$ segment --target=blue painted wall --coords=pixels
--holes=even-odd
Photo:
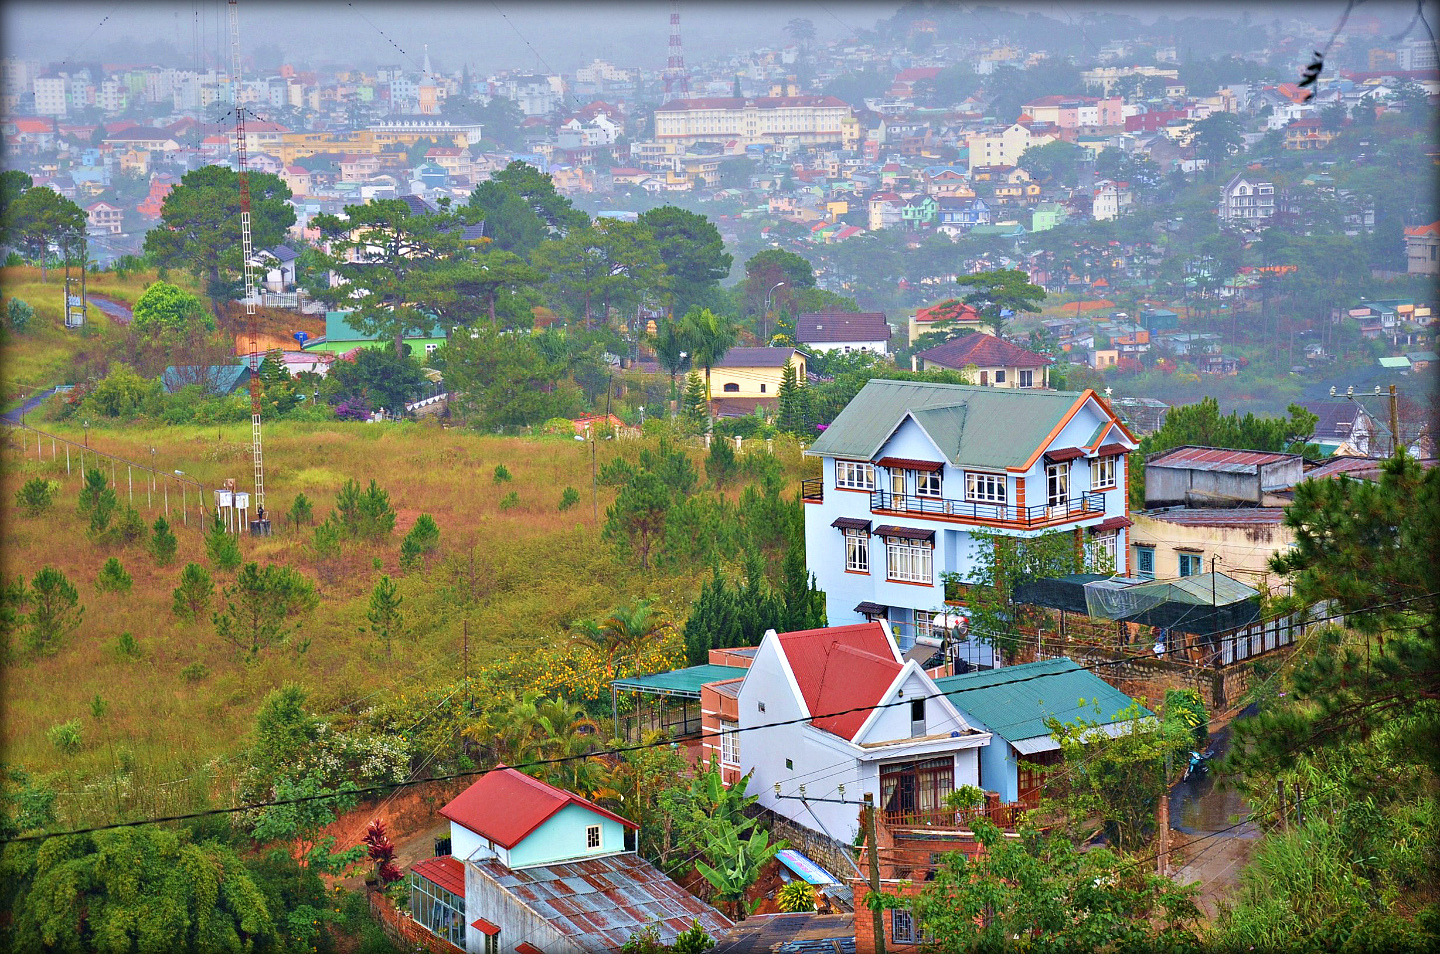
[[[554,815],[508,852],[509,867],[516,868],[615,853],[625,850],[624,828],[621,824],[578,805],[570,804]],[[586,828],[597,823],[601,828],[601,842],[598,848],[586,848]]]

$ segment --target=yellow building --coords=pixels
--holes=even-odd
[[[1271,556],[1289,549],[1294,540],[1293,532],[1283,525],[1283,507],[1250,507],[1246,508],[1182,508],[1150,513],[1132,512],[1129,539],[1133,552],[1136,575],[1150,579],[1173,579],[1210,572],[1212,558],[1217,570],[1259,589],[1278,587],[1283,582],[1271,573],[1267,564]]]
[[[1055,140],[1054,136],[1032,134],[1028,127],[1016,123],[997,134],[976,134],[971,136],[969,142],[969,169],[973,172],[978,167],[1015,166],[1021,156],[1028,148],[1047,144]]]
[[[741,144],[780,143],[791,140],[804,144],[839,143],[845,139],[845,120],[853,118],[850,106],[834,96],[806,95],[800,96],[744,98],[724,97],[678,100],[664,104],[655,110],[655,139],[660,142],[671,142],[686,146],[704,141],[721,142],[737,141]]]
[[[1149,66],[1131,66],[1123,67],[1114,66],[1097,68],[1081,72],[1081,78],[1087,87],[1098,88],[1108,97],[1119,78],[1131,76],[1158,77],[1178,81],[1179,77],[1178,69],[1171,69]]]
[[[806,354],[794,348],[750,347],[737,347],[731,349],[711,371],[711,397],[715,402],[730,399],[757,399],[766,404],[777,399],[785,368],[789,366],[795,368],[797,383],[804,385],[806,378]]]

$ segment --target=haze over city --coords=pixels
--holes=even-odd
[[[848,952],[1435,950],[1440,671],[1437,320],[1440,297],[1440,83],[1434,2],[1126,3],[357,3],[133,2],[0,7],[0,950],[156,950],[477,954]]]

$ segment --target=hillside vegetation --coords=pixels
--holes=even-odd
[[[522,658],[565,643],[564,626],[644,597],[682,618],[707,566],[641,571],[601,539],[600,527],[615,491],[602,485],[591,505],[591,445],[567,437],[507,438],[413,423],[381,425],[281,423],[266,430],[267,493],[276,533],[269,539],[240,538],[244,560],[289,565],[315,581],[321,602],[300,624],[306,651],[276,644],[251,661],[218,637],[208,611],[189,623],[172,613],[172,593],[187,562],[198,562],[214,575],[217,591],[210,609],[224,606],[219,590],[235,578],[207,560],[193,489],[188,492],[188,526],[173,481],[168,502],[179,549],[172,563],[160,567],[143,546],[94,545],[75,507],[81,484],[76,453],[67,478],[63,444],[54,463],[48,439],[37,463],[34,433],[24,434],[30,455],[22,460],[22,432],[9,431],[1,502],[7,533],[3,572],[7,581],[53,565],[74,583],[85,611],[82,625],[50,655],[34,654],[12,644],[3,695],[6,758],[33,771],[61,773],[62,817],[77,819],[107,812],[113,793],[85,790],[85,781],[126,768],[130,785],[152,787],[164,806],[187,802],[184,785],[224,787],[223,758],[235,750],[264,694],[290,680],[306,687],[317,712],[355,711],[377,701],[419,696],[426,685],[451,685],[462,675],[464,627],[468,615],[471,671],[511,656]],[[159,472],[182,471],[212,489],[231,476],[242,490],[250,486],[248,427],[91,428],[90,446],[136,462],[148,460],[153,445]],[[397,513],[395,530],[379,542],[346,541],[338,558],[315,555],[312,526],[295,527],[284,515],[301,492],[313,503],[315,524],[327,517],[346,479],[383,487]],[[407,631],[388,658],[366,619],[372,590],[383,573],[397,580]],[[440,527],[441,545],[422,568],[401,569],[399,543],[422,512],[431,515]],[[15,491],[34,475],[60,481],[51,513],[29,518],[15,510]],[[128,592],[98,592],[97,577],[110,556],[117,556],[134,582]],[[136,473],[133,502],[148,527],[164,508],[158,493],[147,507],[144,476]],[[598,442],[598,466],[654,442],[638,440]],[[53,727],[78,719],[82,744],[69,753],[50,735]],[[132,499],[125,464],[119,464],[115,479],[121,507]],[[567,486],[579,491],[579,502],[560,510]],[[787,443],[783,459],[793,471],[799,454]],[[83,444],[79,429],[54,431]],[[496,480],[501,464],[511,479]],[[215,787],[193,798],[216,797]]]

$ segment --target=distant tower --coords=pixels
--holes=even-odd
[[[685,99],[689,98],[688,76],[684,61],[678,5],[675,0],[671,0],[669,54],[665,71],[665,98],[667,102],[675,98]]]
[[[436,115],[439,111],[439,89],[434,79],[430,58],[428,52],[428,44],[425,44],[422,74],[418,89],[418,112],[423,115]]]

